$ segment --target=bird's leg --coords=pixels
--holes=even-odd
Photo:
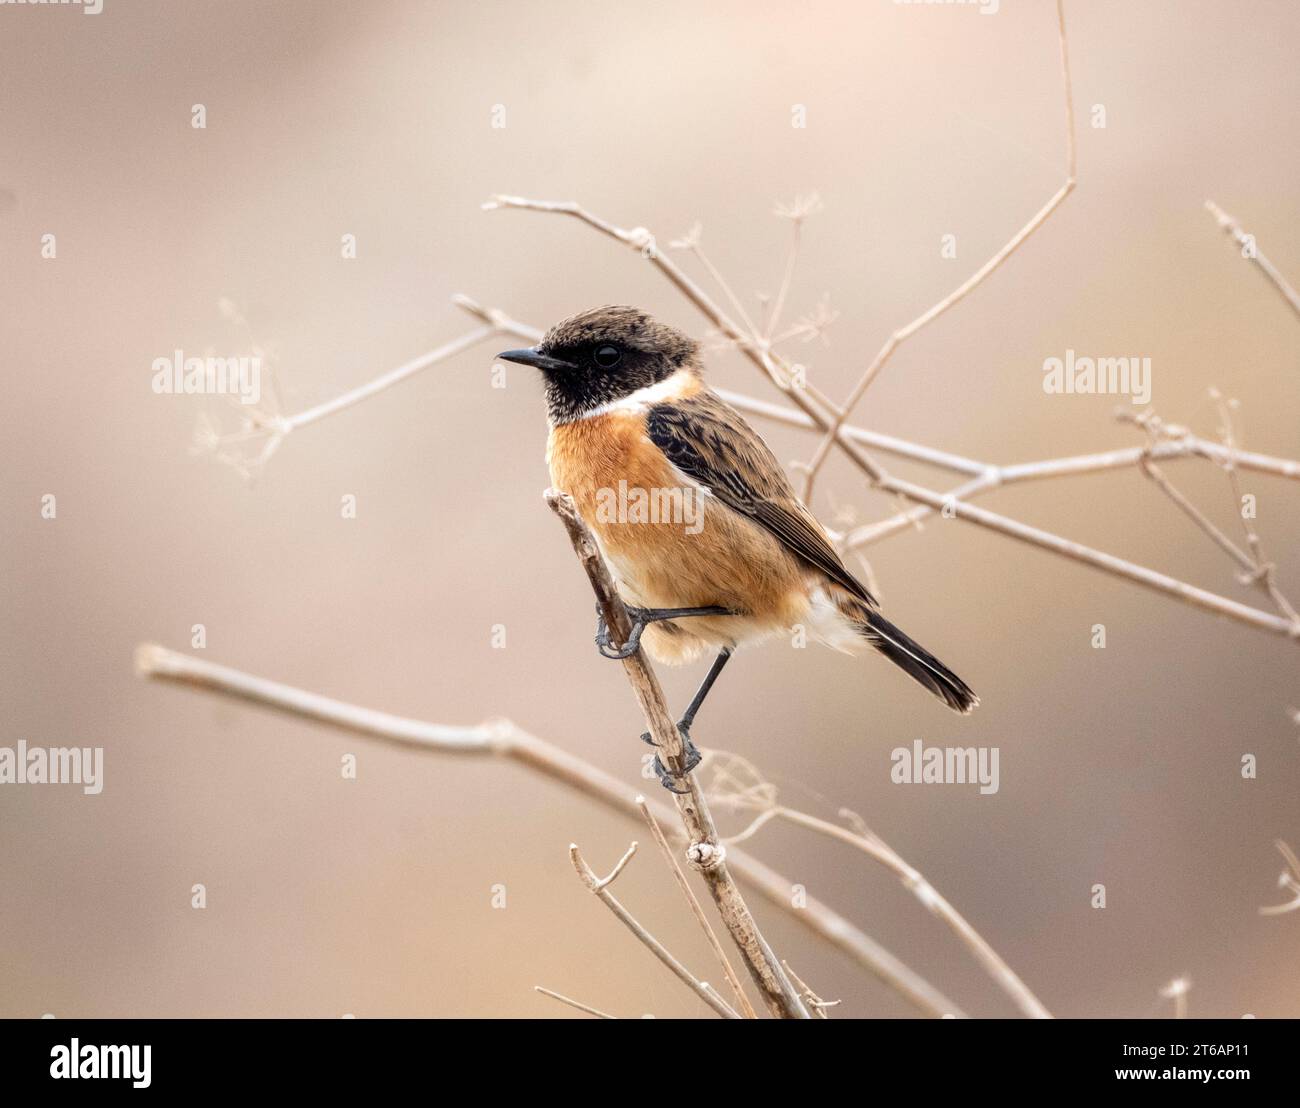
[[[710,691],[720,673],[732,655],[732,648],[723,648],[715,659],[710,669],[698,688],[678,725],[679,729],[684,732],[688,731],[695,717]]]
[[[596,642],[599,652],[603,657],[614,660],[626,659],[639,649],[641,634],[650,623],[684,617],[714,615],[731,615],[735,613],[723,606],[712,606],[681,608],[638,608],[629,606],[627,610],[632,621],[631,630],[627,640],[622,646],[616,647],[611,643],[609,629],[599,606]]]
[[[677,725],[684,746],[685,764],[682,776],[691,772],[701,762],[701,756],[690,737],[690,729],[695,717],[720,673],[733,653],[730,648],[722,648]],[[656,754],[654,764],[655,772],[664,787],[675,793],[684,793],[690,790],[675,787],[676,776],[670,773]],[[656,746],[650,733],[646,732],[640,736],[643,742]]]

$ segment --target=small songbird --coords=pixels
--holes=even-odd
[[[717,649],[718,656],[679,724],[689,755],[687,772],[699,761],[688,732],[703,700],[735,647],[803,626],[810,637],[848,654],[873,647],[957,712],[971,712],[979,700],[959,677],[880,614],[876,600],[845,566],[818,521],[796,495],[775,456],[742,416],[704,385],[698,343],[631,306],[606,306],[583,312],[554,325],[535,347],[502,352],[498,358],[534,367],[543,374],[550,426],[547,455],[553,486],[571,496],[609,564],[633,621],[633,635],[621,649],[612,647],[602,623],[597,641],[607,657],[625,657],[643,644],[655,660],[676,665]],[[656,759],[663,784],[673,790],[673,780]]]

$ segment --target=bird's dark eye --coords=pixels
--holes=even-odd
[[[607,345],[596,349],[593,355],[593,359],[597,366],[604,369],[610,369],[617,365],[621,359],[623,353],[616,347]]]

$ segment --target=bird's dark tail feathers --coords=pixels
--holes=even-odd
[[[942,663],[875,610],[862,606],[863,633],[878,651],[957,712],[968,713],[978,705],[979,699],[965,683]]]

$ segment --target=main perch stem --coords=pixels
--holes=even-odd
[[[685,774],[685,746],[668,709],[659,681],[641,649],[622,660],[622,666],[643,713],[648,728],[668,770],[684,782],[688,790],[673,797],[688,838],[687,858],[705,881],[725,925],[771,1014],[781,1018],[811,1019],[806,1006],[756,924],[729,869],[705,796],[692,774]],[[546,502],[566,528],[575,552],[586,573],[607,626],[620,644],[631,634],[631,620],[595,540],[569,495],[550,489],[545,494]]]

